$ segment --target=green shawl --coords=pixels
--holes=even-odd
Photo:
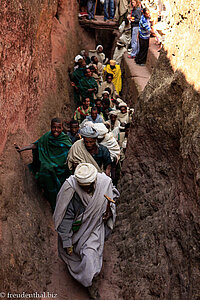
[[[92,93],[88,92],[88,89],[91,89],[96,88],[96,92],[95,93],[99,92],[98,91],[98,87],[97,83],[93,77],[84,77],[80,80],[79,84],[81,95],[81,96],[85,98],[88,97],[90,98],[90,105],[93,106],[95,105],[94,96],[94,92]]]
[[[37,149],[33,153],[33,161],[30,167],[33,172],[40,185],[44,190],[45,196],[50,203],[53,209],[55,208],[57,194],[61,186],[65,180],[70,174],[69,170],[66,163],[68,152],[72,144],[68,136],[62,132],[59,136],[55,138],[50,131],[45,134],[38,140],[33,144],[37,144]]]

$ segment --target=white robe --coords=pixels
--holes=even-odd
[[[74,175],[70,176],[65,182],[61,188],[60,192],[58,193],[57,202],[53,218],[54,218],[56,230],[61,222],[65,214],[68,205],[72,198],[75,190],[85,207],[85,211],[83,215],[82,224],[78,232],[74,233],[72,237],[73,247],[73,253],[71,256],[67,254],[64,248],[63,248],[61,239],[59,238],[58,248],[60,256],[65,263],[67,264],[69,271],[74,278],[86,287],[91,286],[93,278],[99,274],[102,266],[105,235],[105,230],[107,226],[111,229],[113,229],[113,225],[116,217],[116,211],[115,204],[111,202],[111,208],[113,215],[105,227],[103,220],[103,214],[105,213],[107,205],[107,201],[104,196],[105,194],[113,199],[119,198],[119,192],[113,187],[111,178],[103,173],[102,174],[98,173],[93,197],[83,191],[77,182]]]
[[[114,161],[118,162],[120,158],[120,148],[116,140],[113,136],[112,132],[110,132],[106,134],[104,138],[100,143],[101,144],[106,147],[107,147],[110,153],[111,159],[112,161],[116,160]]]

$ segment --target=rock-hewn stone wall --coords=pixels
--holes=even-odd
[[[35,1],[34,4],[29,1],[20,1],[1,1],[0,6],[1,33],[0,36],[0,91],[0,140],[1,138],[0,153],[3,150],[9,133],[16,133],[18,129],[22,129],[27,132],[30,136],[38,136],[38,132],[44,132],[49,125],[49,119],[59,113],[64,104],[71,108],[70,99],[72,91],[68,78],[68,68],[71,63],[73,58],[81,48],[81,30],[78,26],[77,9],[77,1],[61,0],[57,1],[51,0]]]
[[[199,1],[187,1],[181,2],[171,1],[173,27],[170,34],[166,39],[165,50],[161,54],[156,67],[146,87],[138,100],[135,119],[129,135],[128,147],[122,173],[120,186],[121,194],[121,203],[118,208],[119,216],[118,230],[115,237],[120,253],[123,284],[123,293],[124,299],[171,299],[199,299],[200,291],[200,272],[199,268],[200,252],[199,236],[200,232],[200,191],[199,178],[200,146],[199,142],[200,114],[200,95],[197,91],[199,84],[197,77],[199,73],[199,34],[196,23],[199,17]]]
[[[31,153],[18,154],[14,148],[14,142],[23,145],[29,144],[49,129],[51,118],[58,115],[71,119],[73,104],[72,89],[68,76],[68,67],[72,65],[74,56],[86,45],[86,37],[89,38],[88,45],[92,43],[92,39],[85,34],[78,24],[77,11],[77,1],[65,0],[20,1],[16,0],[6,0],[0,2],[0,95],[0,151],[1,155],[0,162],[0,250],[1,254],[0,261],[1,268],[0,277],[0,291],[15,293],[37,291],[41,293],[46,290],[49,282],[53,254],[51,240],[53,227],[51,214],[47,201],[43,198],[29,172],[27,166],[31,159]]]

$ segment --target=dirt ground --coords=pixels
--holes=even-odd
[[[54,249],[54,253],[51,279],[51,283],[47,286],[47,290],[57,294],[57,299],[62,300],[74,299],[79,300],[83,300],[90,299],[87,289],[82,286],[75,280],[72,277],[69,273],[66,266],[58,256],[57,251],[57,234],[55,233],[52,237],[52,246]],[[99,276],[98,284],[101,300],[118,300],[122,299],[120,296],[120,289],[118,285],[119,281],[119,273],[117,262],[117,250],[113,242],[113,237],[105,243],[103,266],[102,270]]]

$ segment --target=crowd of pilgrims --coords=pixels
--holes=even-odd
[[[65,179],[74,173],[76,166],[80,163],[84,162],[93,163],[99,172],[105,172],[106,175],[110,176],[115,187],[119,179],[120,170],[124,159],[126,150],[128,133],[134,110],[129,108],[126,103],[120,96],[122,88],[121,67],[112,59],[108,61],[103,52],[103,45],[98,45],[95,50],[89,51],[90,55],[84,50],[74,58],[74,69],[69,75],[74,92],[74,100],[76,107],[71,121],[64,121],[59,118],[54,118],[51,122],[51,131],[48,132],[35,142],[27,146],[21,148],[15,145],[18,152],[20,152],[31,149],[33,154],[33,162],[29,165],[29,169],[34,173],[37,180],[44,193],[45,198],[49,201],[53,212],[56,205],[56,197]]]
[[[119,40],[112,59],[106,58],[102,45],[97,45],[96,49],[87,51],[83,49],[74,59],[74,69],[69,75],[74,94],[75,111],[71,120],[64,121],[57,117],[51,120],[51,129],[36,141],[27,146],[21,147],[15,144],[16,150],[20,153],[26,150],[32,150],[33,160],[29,166],[52,209],[55,228],[58,233],[58,245],[59,255],[66,264],[71,275],[84,286],[88,288],[90,299],[100,299],[96,278],[102,267],[104,242],[112,230],[115,222],[116,214],[116,201],[119,197],[117,186],[121,169],[125,156],[129,129],[134,115],[134,110],[128,107],[126,102],[122,98],[122,83],[120,63],[122,57],[119,53],[121,40]],[[127,38],[127,33],[125,29],[123,38]],[[126,28],[126,24],[121,24]]]
[[[56,117],[51,120],[51,130],[47,132],[36,141],[27,146],[21,147],[15,144],[16,150],[20,153],[26,150],[32,150],[33,160],[29,166],[52,209],[55,228],[58,233],[58,245],[59,255],[66,264],[71,275],[84,286],[88,288],[90,299],[100,299],[98,289],[94,282],[102,267],[104,242],[112,230],[115,222],[116,214],[115,202],[120,195],[116,187],[119,178],[120,168],[125,156],[128,133],[133,112],[121,98],[120,94],[122,87],[121,70],[114,60],[110,60],[104,66],[105,57],[102,46],[98,45],[95,51],[97,55],[87,56],[85,50],[75,57],[74,71],[70,75],[71,83],[74,90],[74,99],[77,106],[71,120],[67,122]],[[102,62],[97,58],[102,57]]]

